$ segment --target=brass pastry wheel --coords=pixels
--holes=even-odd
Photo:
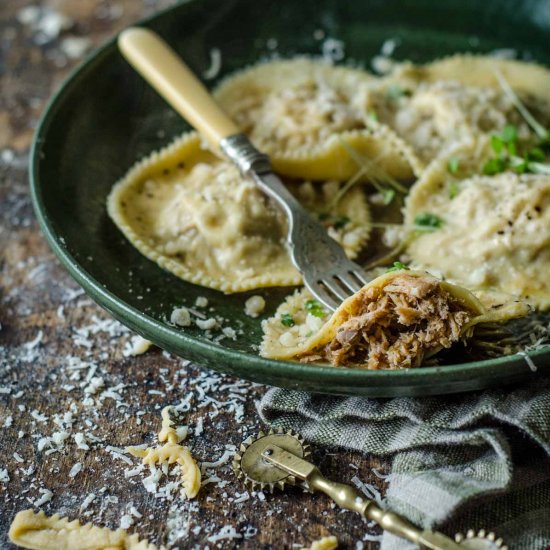
[[[233,461],[233,467],[236,474],[252,490],[266,490],[272,493],[275,488],[282,490],[288,485],[298,485],[310,491],[319,491],[325,493],[341,507],[358,513],[367,519],[376,522],[382,529],[416,544],[422,549],[431,550],[463,550],[467,548],[475,550],[508,550],[502,539],[497,537],[494,533],[483,530],[476,531],[470,530],[465,535],[457,534],[454,541],[442,533],[421,529],[393,512],[382,509],[376,502],[369,500],[352,486],[328,480],[315,465],[306,460],[310,454],[309,447],[300,436],[291,431],[276,431],[270,430],[268,434],[260,431],[257,437],[250,437],[243,442]]]

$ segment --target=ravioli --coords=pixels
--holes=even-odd
[[[500,60],[488,57],[455,56],[422,66],[404,64],[393,74],[376,85],[361,88],[359,101],[362,105],[366,115],[393,129],[411,147],[402,149],[418,176],[429,162],[438,156],[441,150],[464,140],[500,132],[508,125],[515,125],[520,140],[526,141],[533,137],[531,129],[521,116],[513,102],[502,89],[495,73],[499,72],[536,116],[548,122],[550,110],[545,92],[550,86],[550,71],[537,65],[521,62]]]
[[[322,181],[328,179],[343,181],[353,177],[358,171],[358,166],[347,150],[351,147],[360,154],[376,161],[378,167],[397,179],[411,180],[413,173],[402,152],[403,142],[388,128],[378,124],[376,128],[371,127],[355,104],[355,97],[360,88],[373,84],[377,79],[365,71],[333,66],[323,61],[304,58],[279,60],[262,63],[236,74],[222,83],[215,92],[215,98],[226,112],[251,139],[258,148],[268,154],[276,171],[291,177]]]
[[[457,54],[422,65],[403,64],[395,73],[397,77],[419,79],[425,82],[450,81],[456,81],[466,86],[501,88],[495,73],[499,72],[517,93],[526,97],[533,97],[547,105],[549,100],[547,91],[550,86],[550,69],[536,63],[514,60],[500,59],[489,56],[466,54]]]
[[[360,291],[344,301],[331,316],[316,307],[312,316],[311,295],[305,290],[296,292],[281,305],[273,317],[263,322],[264,337],[261,348],[261,355],[271,358],[329,362],[336,366],[353,366],[371,369],[393,369],[418,367],[428,358],[459,341],[471,336],[475,325],[483,322],[500,321],[503,316],[488,310],[469,290],[443,281],[423,271],[401,270],[381,275],[363,287]],[[505,316],[525,314],[525,309],[519,309]]]
[[[242,177],[234,166],[202,148],[198,134],[190,133],[163,150],[138,163],[113,189],[107,202],[110,216],[129,241],[144,255],[184,280],[226,292],[236,292],[271,286],[285,286],[301,284],[301,277],[290,261],[285,247],[286,217],[257,187],[252,181]],[[332,236],[341,243],[350,257],[355,256],[365,243],[369,232],[369,212],[362,189],[358,186],[352,188],[333,204],[341,186],[337,181],[314,186],[307,182],[288,183],[289,188],[306,208],[320,216]]]
[[[550,176],[507,172],[492,176],[470,175],[455,182],[456,195],[452,197],[448,190],[450,176],[445,168],[446,162],[442,159],[431,166],[413,188],[407,200],[405,211],[405,224],[412,227],[417,216],[426,213],[437,216],[442,222],[440,227],[417,235],[406,249],[414,264],[471,289],[495,290],[523,300],[541,310],[550,309],[550,194]]]

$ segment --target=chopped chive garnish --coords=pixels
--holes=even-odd
[[[374,110],[370,110],[367,112],[367,116],[368,120],[375,122],[378,120],[378,116],[376,112]]]
[[[532,161],[543,161],[545,158],[545,154],[543,150],[541,148],[535,147],[527,152],[527,158]]]
[[[322,305],[318,301],[314,299],[311,299],[306,301],[305,306],[306,311],[317,317],[321,317],[321,318],[325,316],[325,312]]]
[[[516,127],[512,125],[506,125],[503,129],[501,133],[500,137],[504,143],[509,144],[517,141],[518,137],[518,132]]]
[[[425,230],[433,230],[443,227],[444,221],[440,217],[435,214],[426,212],[418,214],[415,218],[415,226],[416,226]]]
[[[454,175],[458,172],[459,166],[459,159],[456,157],[449,157],[447,167],[449,172]]]
[[[388,205],[392,202],[395,197],[396,193],[394,189],[387,188],[382,191],[382,200],[384,205]]]
[[[491,146],[494,152],[498,155],[499,155],[503,152],[505,145],[503,141],[500,136],[496,135],[492,135],[491,138]]]
[[[459,194],[459,190],[460,190],[458,182],[454,181],[453,181],[449,183],[449,199],[453,199]]]
[[[402,270],[410,270],[410,268],[406,265],[399,261],[395,261],[392,267],[389,267],[386,271],[386,273]]]
[[[483,174],[488,175],[493,175],[501,172],[506,169],[506,163],[504,159],[500,158],[494,158],[488,160],[483,167]]]
[[[392,84],[388,87],[387,92],[387,97],[392,100],[396,100],[403,96],[405,92],[404,91],[402,87],[397,84]]]
[[[290,314],[286,313],[281,315],[281,322],[284,326],[288,327],[292,327],[296,324],[293,318]]]

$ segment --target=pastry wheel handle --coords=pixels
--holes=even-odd
[[[404,518],[393,512],[384,510],[375,502],[366,498],[356,489],[349,485],[332,481],[323,476],[320,470],[313,464],[276,445],[270,445],[264,449],[262,456],[271,464],[306,482],[308,487],[312,490],[323,492],[343,508],[354,511],[375,522],[386,531],[416,544],[422,549],[429,550],[461,550],[460,546],[441,533],[420,529]]]
[[[369,500],[353,487],[346,484],[330,481],[322,475],[318,468],[315,468],[305,480],[310,488],[320,491],[326,494],[341,507],[359,513],[368,519],[374,521],[385,530],[412,542],[419,543],[422,533],[417,527],[403,518],[392,512],[385,510],[378,506],[376,502]]]

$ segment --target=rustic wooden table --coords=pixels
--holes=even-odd
[[[58,263],[42,237],[33,214],[27,181],[27,166],[33,130],[49,96],[83,55],[126,25],[168,4],[167,0],[127,0],[116,2],[96,0],[46,0],[37,5],[21,0],[13,0],[0,5],[1,56],[0,141],[0,548],[14,548],[7,541],[7,530],[16,511],[33,508],[114,528],[124,524],[151,542],[174,548],[287,548],[307,546],[310,541],[330,533],[339,537],[341,548],[377,548],[379,533],[355,515],[333,507],[327,498],[290,490],[284,494],[249,493],[234,476],[228,459],[236,445],[262,427],[254,405],[267,389],[207,371],[155,349],[134,358],[123,351],[133,335],[85,296]],[[189,425],[188,443],[198,460],[222,463],[205,471],[207,481],[196,499],[187,502],[163,482],[158,493],[147,493],[142,481],[146,474],[135,471],[140,461],[120,452],[126,445],[153,442],[160,425],[160,409],[169,404],[180,405],[182,423]],[[312,457],[331,478],[347,482],[355,476],[384,492],[384,482],[372,473],[371,467],[384,469],[387,465],[358,454],[336,450],[316,449]]]

